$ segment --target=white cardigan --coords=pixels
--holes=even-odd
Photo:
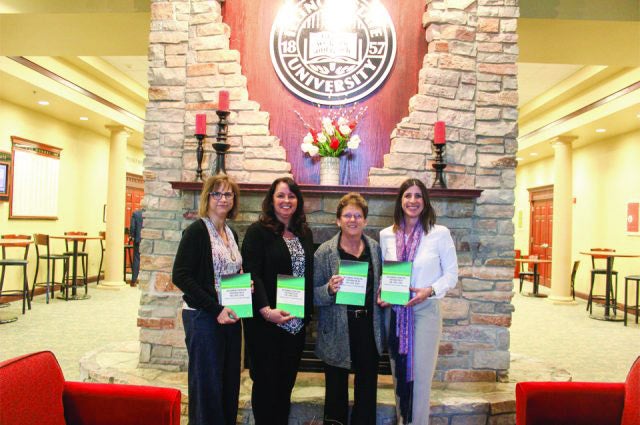
[[[411,286],[415,288],[433,287],[437,296],[432,298],[440,299],[445,297],[447,291],[455,287],[458,279],[458,270],[456,250],[449,229],[440,225],[435,225],[427,235],[423,233],[412,267]],[[380,231],[380,243],[383,260],[392,261],[397,261],[395,235],[391,226]]]

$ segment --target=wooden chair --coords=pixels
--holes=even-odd
[[[0,259],[0,266],[2,269],[0,277],[0,295],[17,294],[22,296],[22,314],[25,314],[26,309],[26,305],[28,305],[28,309],[31,310],[31,301],[29,297],[28,276],[27,271],[28,259],[29,243],[21,243],[17,242],[15,243],[6,245],[2,244],[2,259]],[[3,291],[4,280],[6,267],[21,267],[23,271],[23,286],[21,290],[11,290]],[[23,239],[27,240],[31,237],[27,235],[8,234],[0,236],[3,239]],[[7,255],[9,249],[22,249],[22,258],[16,257],[9,258]]]
[[[575,279],[580,262],[580,260],[575,260],[573,266],[571,276],[571,291],[573,300],[575,300]]]
[[[54,296],[55,289],[56,262],[62,260],[63,274],[60,284],[64,285],[68,271],[68,256],[61,254],[51,254],[49,235],[36,233],[38,234],[34,234],[34,243],[36,251],[36,268],[30,298],[33,301],[36,286],[46,286],[46,303],[49,304],[50,292],[52,299]],[[42,282],[37,282],[40,260],[46,260],[46,281]]]
[[[602,255],[592,254],[591,257],[592,265],[589,296],[586,309],[592,314],[592,308],[593,300],[605,300],[607,295],[593,295],[595,280],[596,275],[602,275],[606,276],[606,261],[607,257]],[[613,285],[610,289],[610,299],[613,300],[612,305],[614,313],[616,315],[617,303],[618,272],[613,269],[612,274],[615,278],[615,294]],[[591,251],[611,252],[615,252],[615,249],[603,248],[591,248]],[[604,268],[600,268],[596,267],[596,260],[604,260],[605,262]]]
[[[127,265],[127,260],[129,260],[128,264],[132,264],[133,258],[133,245],[129,244],[124,244],[124,254],[123,275],[123,279],[126,283]],[[106,236],[106,232],[102,231],[98,233],[100,236],[101,254],[100,263],[98,275],[97,284],[99,284],[102,271],[102,267],[104,258],[104,255],[106,251],[105,242]]]
[[[101,275],[103,272],[102,268],[103,264],[104,256],[106,249],[105,245],[106,233],[105,231],[100,231],[99,234],[100,238],[101,254],[98,273],[97,280],[97,285],[101,284],[100,283]]]
[[[532,264],[528,264],[527,271],[522,270],[519,274],[520,285],[519,286],[519,293],[523,292],[522,291],[523,283],[525,278],[527,277],[531,277],[534,282],[539,276],[534,273],[534,267]],[[522,258],[537,259],[539,259],[538,255],[531,255],[527,256]]]

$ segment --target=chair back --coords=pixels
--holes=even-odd
[[[579,260],[574,261],[574,262],[571,274],[571,283],[572,287],[573,287],[575,283],[575,279],[580,262],[580,260]]]
[[[99,234],[100,239],[99,239],[101,247],[103,251],[105,250],[105,246],[104,246],[106,238],[106,231],[100,231]]]
[[[40,257],[40,251],[39,247],[42,246],[46,248],[46,254],[47,258],[50,254],[49,243],[49,236],[50,235],[37,233],[33,235],[34,244],[36,251],[36,256]]]
[[[66,236],[87,236],[87,232],[73,231],[64,232],[65,237]],[[79,246],[79,252],[84,252],[85,250],[86,243],[86,239],[79,238],[78,240]],[[70,241],[69,239],[65,239],[65,245],[66,251],[70,251],[71,250],[69,246]]]
[[[597,259],[601,259],[606,261],[607,257],[606,255],[591,254],[592,268],[592,269],[596,269],[596,261]],[[615,249],[603,248],[591,248],[590,251],[613,252],[617,251]]]
[[[0,363],[0,424],[5,425],[37,424],[58,425],[65,425],[63,401],[64,378],[60,367],[52,352],[45,351],[21,356]]]
[[[2,259],[7,259],[7,248],[20,248],[24,250],[23,260],[27,260],[28,256],[29,247],[30,243],[18,242],[8,244],[3,244],[2,249]],[[6,234],[0,236],[0,238],[5,239],[11,239],[30,240],[30,235],[14,234]]]

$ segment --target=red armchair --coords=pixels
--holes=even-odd
[[[0,363],[0,424],[5,425],[137,425],[180,425],[181,394],[179,390],[145,386],[72,382],[65,382],[60,366],[52,352],[44,351],[19,357]]]
[[[625,383],[552,382],[521,382],[516,385],[516,425],[640,425],[640,356],[632,366]]]

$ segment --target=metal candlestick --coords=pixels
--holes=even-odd
[[[197,156],[197,161],[196,180],[203,180],[202,172],[203,172],[202,168],[202,164],[204,152],[203,145],[203,141],[206,137],[206,134],[195,134],[198,144],[196,152]]]
[[[436,156],[435,161],[432,166],[435,170],[435,179],[432,185],[432,188],[441,188],[446,189],[446,184],[444,178],[444,170],[447,165],[443,160],[443,154],[445,146],[444,144],[434,144],[436,152]]]
[[[219,110],[215,112],[219,116],[218,129],[216,139],[217,139],[216,143],[211,143],[216,152],[216,157],[215,168],[212,172],[212,175],[222,174],[226,174],[225,163],[225,159],[226,151],[231,147],[227,142],[227,133],[228,123],[227,119],[231,111],[223,111]]]

